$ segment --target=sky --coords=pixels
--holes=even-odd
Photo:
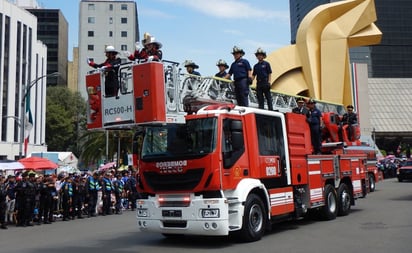
[[[220,59],[225,60],[229,65],[233,62],[232,49],[235,45],[243,49],[246,53],[244,57],[248,60],[252,66],[257,62],[254,52],[260,46],[268,53],[290,44],[289,0],[283,0],[149,0],[136,0],[138,12],[140,39],[146,31],[154,36],[156,40],[162,43],[163,59],[182,63],[186,60],[193,60],[199,67],[198,71],[204,76],[214,75],[218,70],[215,63]],[[78,46],[79,8],[79,0],[37,0],[43,8],[52,9],[60,9],[65,17],[69,24],[69,60],[72,60],[72,47]]]

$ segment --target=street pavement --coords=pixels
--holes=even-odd
[[[65,222],[59,221],[52,224],[23,228],[11,226],[8,230],[0,230],[0,253],[76,253],[113,252],[117,253],[162,252],[170,253],[219,251],[219,253],[232,252],[240,253],[253,252],[306,253],[310,252],[325,253],[371,252],[376,253],[403,253],[412,252],[411,236],[412,232],[412,181],[400,183],[395,179],[388,179],[378,183],[376,191],[363,199],[359,199],[349,215],[329,221],[300,220],[275,224],[272,231],[265,235],[260,241],[252,243],[239,243],[227,237],[195,237],[187,236],[177,239],[168,239],[159,234],[143,233],[137,230],[134,212],[126,211],[121,215],[102,216]]]

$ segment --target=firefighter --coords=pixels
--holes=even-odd
[[[199,66],[192,61],[190,60],[186,60],[184,64],[184,66],[186,69],[188,74],[199,76],[201,76],[201,74],[197,71],[194,70],[199,68]]]
[[[296,99],[297,105],[297,107],[293,108],[292,111],[294,113],[300,114],[307,115],[308,111],[308,110],[305,105],[305,102],[303,97],[300,97]]]
[[[220,58],[216,64],[217,68],[218,66],[219,72],[215,74],[215,77],[224,78],[227,74],[226,70],[230,67],[225,63],[227,62],[221,59]]]
[[[126,56],[127,56],[129,60],[155,61],[161,61],[162,59],[163,54],[161,50],[159,49],[163,46],[160,42],[156,41],[155,37],[151,36],[148,32],[144,34],[144,40],[143,38],[142,43],[144,47],[141,50],[141,46],[139,42],[135,42],[135,49],[134,54],[129,53],[131,52],[126,51],[124,52]]]
[[[311,140],[313,148],[313,153],[316,154],[321,154],[321,115],[322,117],[320,110],[316,108],[316,101],[310,98],[307,103],[308,108],[307,121],[309,123],[311,135]]]
[[[119,80],[118,76],[119,66],[121,62],[121,59],[117,57],[118,53],[113,46],[110,45],[105,48],[105,53],[107,58],[104,63],[98,64],[94,63],[94,61],[87,57],[87,61],[88,65],[94,68],[100,68],[104,70],[105,76],[105,97],[117,97],[118,95],[119,84]]]
[[[136,208],[136,200],[140,197],[136,187],[137,185],[136,176],[136,172],[132,170],[131,173],[131,174],[127,180],[126,185],[126,187],[128,195],[128,200],[130,204],[131,209],[133,212]]]
[[[252,84],[253,77],[252,76],[252,70],[248,60],[244,59],[243,57],[245,53],[244,50],[234,45],[232,52],[233,57],[234,55],[234,61],[231,65],[228,74],[224,77],[228,79],[233,75],[234,79],[235,93],[238,106],[248,106],[249,104],[248,98],[249,94],[249,85]]]
[[[264,97],[267,99],[268,110],[273,110],[273,105],[271,93],[270,91],[271,75],[272,72],[270,63],[264,60],[266,57],[266,52],[262,48],[258,48],[254,55],[258,58],[258,62],[254,65],[252,74],[254,79],[256,77],[257,82],[256,83],[256,89],[259,109],[264,109]]]
[[[99,175],[99,173],[98,172],[94,172],[92,176],[87,177],[85,188],[86,188],[86,196],[88,200],[88,217],[95,217],[96,215],[96,208],[98,195],[98,191],[99,191],[101,187],[98,179]]]

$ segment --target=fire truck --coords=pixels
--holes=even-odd
[[[328,142],[322,146],[322,154],[312,154],[310,130],[305,116],[290,112],[296,105],[296,96],[272,92],[275,111],[258,109],[255,91],[251,90],[249,107],[236,106],[233,83],[229,80],[212,77],[202,77],[182,74],[178,63],[165,61],[161,62],[130,63],[119,66],[119,96],[105,96],[104,71],[96,71],[86,76],[86,85],[89,96],[88,129],[136,129],[136,134],[134,142],[137,168],[138,190],[142,196],[137,203],[137,224],[140,230],[161,233],[166,236],[187,235],[223,236],[231,234],[243,241],[255,241],[260,239],[273,223],[286,220],[299,219],[309,215],[328,220],[347,215],[357,199],[366,195],[368,191],[368,177],[366,177],[367,154],[350,147],[358,146],[358,139],[339,141],[335,139],[338,116],[343,113],[343,105],[318,102],[318,108],[322,110]]]

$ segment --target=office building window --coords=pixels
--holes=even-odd
[[[94,24],[95,22],[95,17],[88,17],[88,23],[90,24]]]
[[[121,50],[123,51],[127,51],[127,45],[121,45]]]
[[[113,17],[109,17],[109,24],[113,24]]]
[[[90,51],[94,51],[94,45],[88,45],[88,50]]]
[[[121,6],[121,10],[127,10],[127,4],[122,4]]]
[[[127,18],[121,18],[121,23],[123,24],[127,24]]]
[[[93,4],[88,4],[88,10],[95,10],[95,5]]]
[[[109,31],[109,37],[113,37],[113,31]]]
[[[112,11],[113,11],[113,4],[109,4],[109,10]]]
[[[94,37],[94,31],[88,31],[88,37]]]
[[[127,37],[127,31],[121,31],[121,37]]]

